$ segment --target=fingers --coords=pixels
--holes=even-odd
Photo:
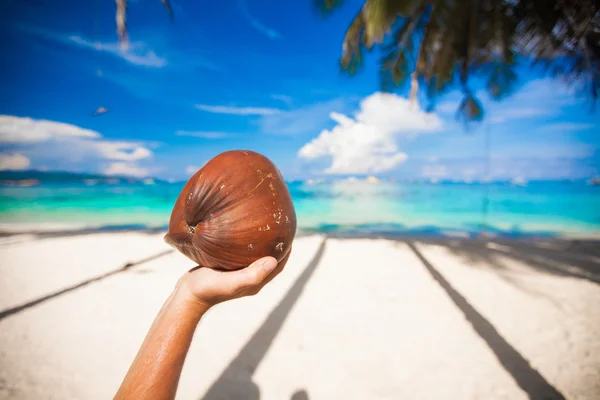
[[[277,266],[277,260],[272,257],[265,257],[256,261],[249,266],[240,270],[229,272],[227,274],[228,279],[230,280],[229,285],[230,284],[234,292],[238,292],[241,290],[255,287],[259,287],[276,268]]]
[[[290,249],[287,254],[278,264],[275,270],[270,274],[268,276],[259,286],[259,290],[267,284],[277,276],[283,269],[287,263],[288,260],[291,254],[292,250]]]

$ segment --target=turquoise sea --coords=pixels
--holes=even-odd
[[[600,235],[600,186],[591,186],[583,182],[531,182],[522,187],[507,183],[403,183],[381,182],[376,184],[359,180],[331,182],[292,182],[288,184],[295,203],[299,230],[355,235],[400,234],[432,234],[493,232],[506,235],[556,235],[567,234]],[[105,229],[159,227],[167,225],[172,206],[184,183],[102,183],[91,185],[81,182],[53,182],[31,187],[0,187],[0,221],[1,225],[25,224],[37,227],[50,224],[73,225]]]

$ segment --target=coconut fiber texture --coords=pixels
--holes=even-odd
[[[173,209],[165,241],[177,249],[186,256],[203,267],[232,270],[245,267],[261,257],[272,256],[279,261],[283,260],[290,252],[296,229],[296,216],[292,200],[285,181],[276,166],[266,156],[250,151],[239,150],[221,153],[212,159],[189,179],[179,196]]]

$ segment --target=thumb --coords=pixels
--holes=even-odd
[[[264,257],[254,262],[249,266],[239,270],[228,273],[228,278],[231,279],[230,285],[234,287],[234,291],[257,286],[261,284],[277,266],[277,260],[273,257]]]

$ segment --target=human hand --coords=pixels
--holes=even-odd
[[[286,257],[279,262],[273,257],[265,257],[258,260],[247,267],[233,271],[224,271],[198,266],[187,272],[177,283],[177,292],[193,302],[208,308],[225,301],[256,294],[282,271],[291,253],[291,248]]]

